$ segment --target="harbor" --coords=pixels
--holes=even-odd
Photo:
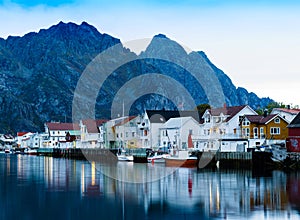
[[[162,173],[167,169],[159,163],[132,163],[116,162],[116,170],[103,166],[99,163],[82,160],[77,160],[44,156],[34,156],[18,154],[1,154],[0,159],[1,178],[0,182],[1,186],[0,191],[2,201],[0,205],[1,211],[0,219],[12,219],[28,217],[36,219],[81,219],[106,218],[109,212],[110,219],[230,219],[234,218],[259,219],[263,218],[278,219],[297,219],[299,207],[299,172],[272,171],[266,174],[257,176],[250,170],[242,170],[224,169],[220,170],[189,168],[168,168],[169,172]],[[154,172],[160,178],[153,178]],[[126,182],[124,178],[128,178],[132,182]],[[15,206],[19,207],[17,213],[15,210]]]

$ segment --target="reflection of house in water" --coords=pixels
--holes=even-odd
[[[231,213],[240,213],[240,217],[250,217],[253,211],[266,209],[266,213],[269,209],[269,211],[279,210],[280,211],[288,209],[288,197],[285,189],[286,183],[286,174],[279,172],[273,172],[272,178],[252,178],[252,171],[235,172],[237,171],[227,172],[205,172],[201,173],[188,169],[178,169],[172,174],[155,182],[147,183],[141,183],[134,186],[128,183],[123,186],[121,182],[117,182],[116,194],[119,198],[123,195],[128,200],[133,201],[137,204],[143,204],[146,213],[152,211],[156,206],[163,207],[167,210],[181,210],[181,213],[193,211],[200,212],[203,208],[206,216],[225,217],[229,217]]]
[[[96,172],[96,167],[95,162],[90,163],[92,164],[82,164],[81,167],[81,196],[96,197],[101,195],[102,194],[100,191],[100,181],[99,174],[97,177]]]

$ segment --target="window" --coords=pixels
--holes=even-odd
[[[205,119],[206,124],[207,123],[210,123],[210,116],[207,116]]]
[[[191,128],[189,131],[189,135],[192,135],[193,134],[193,130]]]
[[[270,134],[272,135],[276,135],[280,134],[280,128],[278,127],[271,127],[270,130]]]
[[[277,124],[281,123],[280,122],[280,117],[279,119],[278,117],[274,119],[274,122]]]
[[[264,128],[262,126],[260,129],[260,138],[264,138],[265,137],[264,132]]]
[[[119,136],[118,132],[116,135],[117,139]]]
[[[132,132],[132,137],[135,137],[135,132]]]
[[[258,129],[259,128],[255,127],[253,129],[253,134],[254,138],[258,138]]]
[[[128,137],[128,132],[125,133],[126,137]]]
[[[250,129],[248,128],[243,128],[242,131],[244,136],[249,137],[250,135]]]
[[[242,125],[245,126],[249,126],[250,124],[249,120],[246,119],[246,117],[243,121]]]

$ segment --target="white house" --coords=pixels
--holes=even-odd
[[[300,109],[296,109],[284,108],[276,108],[272,109],[272,110],[270,114],[272,115],[273,114],[279,114],[279,115],[290,123],[297,115],[300,111]]]
[[[35,133],[31,135],[30,138],[29,142],[30,142],[28,146],[31,148],[36,148],[45,147],[45,143],[47,143],[47,141],[49,138],[47,133]]]
[[[31,139],[30,141],[30,137],[34,134],[31,132],[17,132],[17,138],[16,136],[17,145],[18,147],[23,148],[30,147]]]
[[[88,148],[103,147],[104,145],[103,133],[104,132],[100,133],[99,127],[102,127],[103,123],[107,120],[97,120],[90,119],[86,120],[81,120],[79,124],[80,128],[80,133],[81,139],[80,137],[81,142],[81,146],[80,147],[84,148]]]
[[[138,125],[142,119],[138,116],[130,116],[126,118],[125,118],[121,121],[113,126],[113,129],[115,133],[116,148],[130,148],[145,147],[141,145],[140,139],[140,135]]]
[[[189,135],[198,135],[200,129],[199,122],[197,121],[192,117],[180,117],[176,118],[172,118],[170,119],[165,123],[163,125],[160,129],[160,145],[166,147],[172,147],[179,150],[188,148],[188,139]]]
[[[143,116],[142,117],[141,122],[138,126],[141,131],[141,133],[140,137],[142,146],[146,147],[157,148],[161,146],[160,134],[160,130],[163,126],[165,122],[172,118],[185,117],[193,117],[196,121],[200,121],[201,117],[199,115],[198,111],[177,111],[155,110],[146,110]]]
[[[196,143],[197,148],[203,151],[215,151],[219,150],[228,151],[241,151],[242,143],[244,146],[244,152],[248,146],[248,142],[244,140],[239,140],[242,138],[241,134],[240,121],[244,115],[258,115],[252,108],[247,105],[228,107],[225,105],[221,108],[211,109],[207,109],[203,115],[203,122],[200,126],[200,134],[198,137],[194,136],[192,141]],[[229,144],[229,141],[234,142]],[[228,147],[223,146],[228,144]]]
[[[46,123],[45,126],[45,133],[48,134],[49,138],[47,142],[45,142],[45,147],[57,147],[61,148],[74,147],[71,142],[67,142],[66,137],[67,133],[71,131],[80,131],[80,129],[79,124],[71,123],[64,123],[56,122],[52,122],[50,123]]]

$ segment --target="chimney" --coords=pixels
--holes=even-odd
[[[268,110],[266,108],[264,111],[264,116],[265,118],[268,114]]]
[[[226,109],[227,107],[226,103],[224,103],[223,108]]]

